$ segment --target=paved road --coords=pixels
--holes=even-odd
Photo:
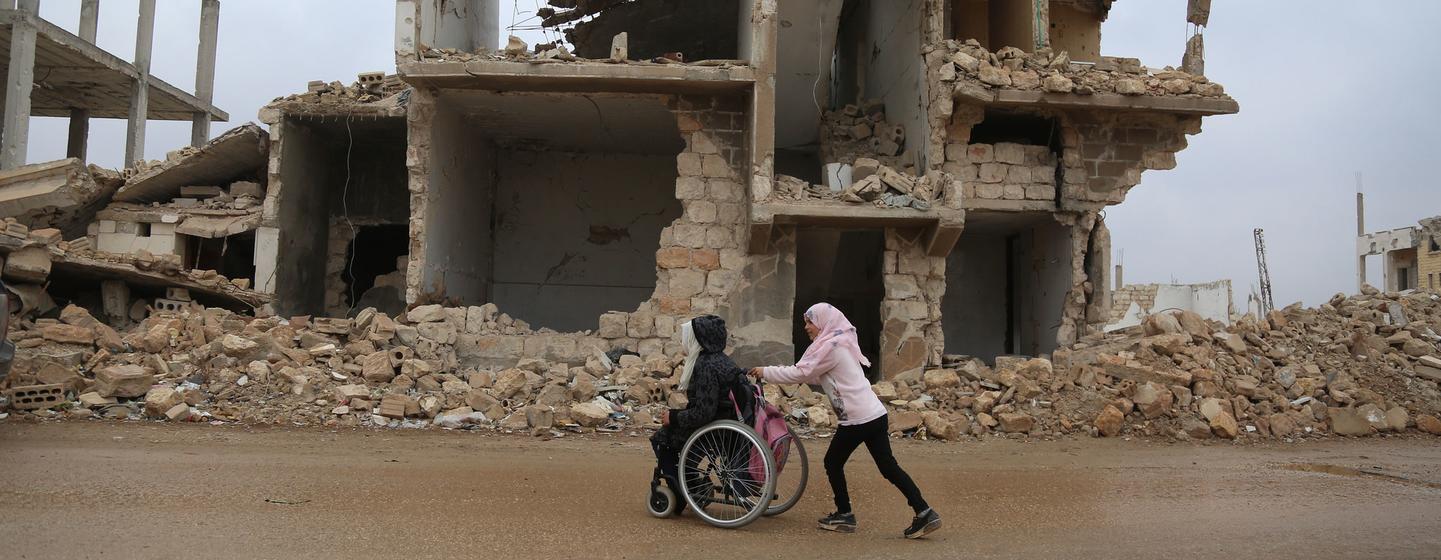
[[[812,522],[831,508],[819,462],[814,460],[811,491],[792,512],[733,531],[710,528],[694,518],[652,520],[641,506],[652,461],[643,437],[590,436],[545,440],[456,432],[345,431],[142,423],[17,424],[0,422],[0,558],[648,558],[1099,558],[1104,557],[1441,558],[1441,444],[1435,438],[1345,440],[1262,446],[1203,445],[1090,440],[1026,443],[1004,440],[950,444],[898,441],[897,454],[944,517],[946,526],[924,542],[898,538],[909,516],[901,497],[884,483],[862,452],[849,467],[861,528],[854,536],[817,531]],[[812,442],[812,454],[818,456],[825,442]]]

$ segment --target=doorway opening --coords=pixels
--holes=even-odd
[[[844,313],[857,329],[858,341],[862,352],[873,365],[865,370],[868,378],[875,382],[880,372],[881,305],[885,295],[883,278],[884,232],[879,230],[848,230],[825,228],[798,228],[797,233],[796,256],[796,314],[793,320],[793,337],[796,360],[800,359],[810,342],[801,314],[812,305],[823,302],[831,304]]]
[[[1057,223],[1048,213],[978,212],[968,216],[967,226],[947,260],[947,289],[942,301],[943,328],[946,342],[946,353],[977,357],[992,363],[997,356],[1010,355],[1040,356],[1056,350],[1066,296],[1071,286],[1071,227]]]

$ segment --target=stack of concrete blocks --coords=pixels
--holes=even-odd
[[[182,236],[175,234],[179,216],[165,216],[165,221],[152,223],[109,220],[99,220],[95,246],[95,250],[103,253],[126,254],[145,251],[158,255],[172,255],[183,256],[184,248],[184,241]]]
[[[948,144],[946,148],[947,163],[958,163],[962,186],[962,196],[966,199],[1054,201],[1056,197],[1057,155],[1047,146],[1010,143],[978,144]]]

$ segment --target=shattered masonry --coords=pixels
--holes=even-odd
[[[27,300],[14,385],[60,385],[102,415],[341,425],[487,426],[516,430],[653,428],[656,413],[683,396],[673,391],[680,321],[711,312],[728,320],[733,356],[743,365],[787,362],[805,345],[796,313],[819,300],[837,304],[856,322],[896,432],[946,439],[990,433],[1274,437],[1436,428],[1441,361],[1437,357],[1438,295],[1365,293],[1315,310],[1293,307],[1262,317],[1163,312],[1136,289],[1111,290],[1110,233],[1102,217],[1152,170],[1170,170],[1203,118],[1240,110],[1223,88],[1200,75],[1099,55],[1099,30],[1112,2],[991,3],[983,18],[965,1],[784,3],[744,0],[680,9],[674,0],[553,1],[540,15],[569,41],[533,46],[472,24],[497,14],[494,0],[397,0],[396,73],[366,72],[353,85],[318,81],[261,109],[261,127],[247,126],[111,178],[77,160],[0,176],[0,205],[11,217],[0,239],[6,274]],[[808,387],[772,387],[766,391],[809,430],[828,431],[835,420]],[[1104,331],[1135,300],[1147,313],[1134,324]],[[1327,342],[1299,353],[1296,346],[1318,331]],[[118,269],[123,281],[94,281]]]

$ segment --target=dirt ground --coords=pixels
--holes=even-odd
[[[84,422],[28,424],[0,423],[0,558],[496,558],[861,558],[993,557],[998,558],[1200,557],[1295,558],[1441,558],[1441,446],[1435,438],[1344,439],[1260,446],[1178,444],[1105,440],[1074,440],[1026,443],[1006,440],[955,443],[897,442],[897,455],[944,518],[945,527],[922,542],[899,538],[910,512],[861,451],[848,468],[861,529],[851,536],[818,531],[813,521],[833,508],[819,460],[826,441],[809,441],[813,472],[808,493],[794,510],[738,530],[713,529],[692,517],[656,521],[642,507],[652,460],[644,437],[575,436],[546,441],[465,432],[286,429],[227,426]]]

